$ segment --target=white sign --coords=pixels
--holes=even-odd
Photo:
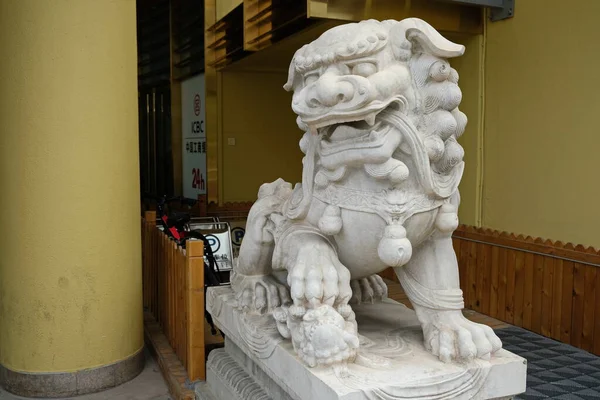
[[[239,256],[239,252],[244,235],[245,235],[246,221],[242,219],[234,219],[229,222],[231,229],[231,234],[232,248],[233,258],[237,258]]]
[[[190,229],[200,231],[207,239],[220,271],[228,271],[232,269],[233,255],[230,227],[228,223],[190,223]]]
[[[196,199],[201,194],[206,194],[207,180],[206,149],[205,114],[205,85],[204,74],[199,74],[182,82],[181,86],[182,100],[181,98],[182,110],[182,139],[183,147],[182,152],[183,172],[183,197]]]

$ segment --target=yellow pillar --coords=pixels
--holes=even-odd
[[[143,365],[143,317],[142,313],[138,146],[136,15],[136,0],[0,0],[0,358],[2,382],[8,390],[30,396],[66,396],[104,389],[134,377]]]

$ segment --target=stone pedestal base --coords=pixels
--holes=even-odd
[[[211,352],[207,367],[207,383],[197,389],[198,398],[253,400],[257,399],[292,400],[379,400],[422,399],[494,399],[509,398],[525,391],[526,377],[526,360],[504,350],[499,351],[490,361],[477,360],[467,364],[444,364],[425,350],[420,326],[413,311],[389,298],[382,303],[354,307],[361,337],[360,351],[355,363],[330,367],[308,368],[299,361],[294,352],[291,342],[281,338],[271,316],[247,316],[236,310],[233,292],[227,287],[209,288],[207,295],[207,307],[215,322],[226,336],[225,348]]]

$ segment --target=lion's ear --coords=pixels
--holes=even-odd
[[[288,72],[288,77],[287,81],[284,85],[283,88],[288,92],[292,90],[294,85],[293,85],[296,75],[294,59],[291,60]]]
[[[450,58],[462,56],[465,50],[464,46],[450,41],[443,36],[434,28],[426,22],[420,19],[412,18],[414,25],[406,30],[406,38],[412,42],[417,43],[428,53],[441,58]]]
[[[288,77],[287,81],[283,87],[288,92],[294,89],[296,79],[301,78],[296,71],[296,62],[297,58],[300,54],[304,52],[306,45],[305,45],[298,49],[295,53],[290,63],[288,71]]]
[[[408,18],[399,22],[392,28],[392,32],[393,39],[397,46],[407,51],[411,50],[413,54],[420,51],[442,58],[452,58],[464,55],[465,48],[463,45],[457,44],[450,41],[441,35],[438,31],[425,21],[417,18]]]

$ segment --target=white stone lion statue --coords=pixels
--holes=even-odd
[[[503,345],[490,327],[471,322],[463,316],[463,295],[460,289],[457,261],[450,236],[458,224],[459,184],[463,171],[463,149],[456,140],[464,131],[468,119],[458,108],[462,95],[458,85],[458,74],[445,59],[463,55],[464,47],[447,40],[425,21],[410,18],[400,21],[365,21],[337,26],[297,51],[292,60],[285,89],[293,92],[292,108],[297,115],[298,126],[305,132],[299,144],[304,155],[302,182],[294,187],[282,180],[262,185],[248,218],[247,229],[231,278],[239,309],[247,313],[272,313],[282,336],[291,339],[297,354],[309,367],[354,361],[359,344],[357,325],[351,304],[378,301],[387,296],[387,286],[377,273],[393,266],[422,326],[426,349],[446,362],[483,358],[487,359]]]

